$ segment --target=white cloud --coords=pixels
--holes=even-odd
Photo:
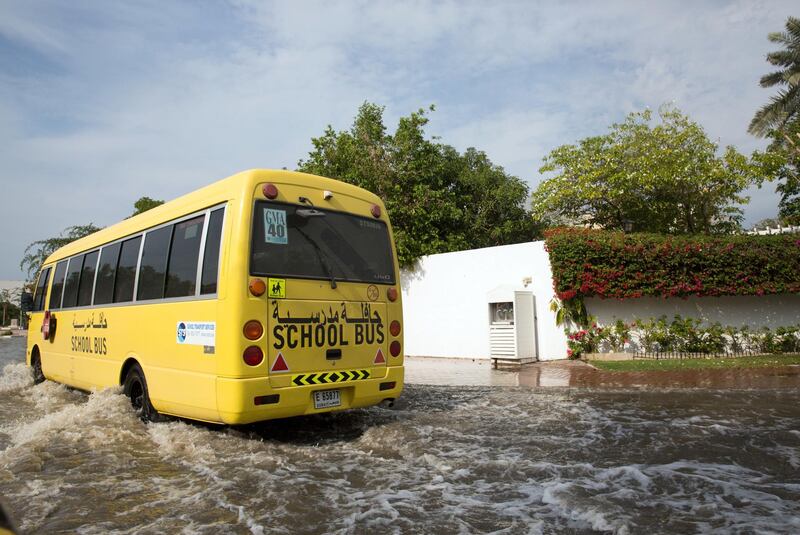
[[[485,150],[494,161],[535,185],[542,157],[553,147],[602,131],[631,111],[673,100],[723,143],[750,150],[764,145],[745,133],[751,115],[770,95],[756,85],[758,77],[766,71],[767,33],[779,29],[793,6],[790,2],[753,3],[617,2],[592,3],[470,2],[236,2],[231,5],[151,2],[83,5],[38,2],[4,4],[0,9],[0,170],[3,228],[17,229],[3,238],[0,278],[15,278],[17,260],[27,242],[54,234],[69,225],[89,221],[107,225],[127,215],[138,196],[170,198],[244,168],[292,166],[310,150],[310,142],[327,124],[347,128],[359,103],[368,100],[387,105],[387,122],[429,103],[439,105],[428,129],[448,144]],[[775,214],[776,198],[763,190],[755,193],[747,216],[752,221]]]

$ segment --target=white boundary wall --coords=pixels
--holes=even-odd
[[[542,241],[525,243],[434,255],[423,257],[415,269],[404,272],[401,277],[403,296],[405,354],[411,356],[489,358],[489,337],[488,292],[502,285],[510,285],[523,290],[523,279],[531,278],[532,282],[524,289],[534,292],[536,316],[537,353],[539,360],[566,359],[567,341],[563,328],[556,326],[554,314],[548,308],[553,295],[551,263]],[[675,314],[733,326],[749,325],[751,329],[795,325],[800,323],[800,295],[768,295],[764,296],[744,296],[673,298],[669,299],[648,297],[624,300],[591,298],[586,299],[587,310],[602,325],[621,319],[629,322],[637,318],[645,319],[665,315],[671,320]]]
[[[411,356],[489,358],[489,321],[487,293],[500,285],[512,285],[523,290],[523,279],[530,277],[532,281],[525,289],[534,292],[537,321],[537,351],[540,361],[566,358],[566,337],[561,327],[556,326],[554,315],[549,309],[549,302],[553,296],[551,267],[542,241],[433,255],[422,258],[415,270],[404,272],[402,278],[405,354]]]
[[[666,315],[670,322],[675,315],[700,319],[707,323],[718,322],[724,326],[733,326],[738,327],[747,325],[753,330],[766,326],[772,328],[800,324],[800,295],[791,294],[781,295],[704,297],[672,298],[645,297],[625,300],[592,298],[584,299],[588,313],[596,317],[598,324],[608,324],[620,319],[629,322],[637,318],[646,319]]]

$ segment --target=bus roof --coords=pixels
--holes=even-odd
[[[375,203],[381,203],[379,197],[362,188],[336,180],[315,175],[287,170],[251,169],[236,174],[203,187],[135,216],[104,228],[96,232],[72,242],[58,249],[47,258],[43,265],[47,265],[82,252],[90,250],[129,235],[133,235],[165,222],[219,203],[242,197],[250,197],[256,186],[260,183],[270,181],[281,183],[303,184],[322,189],[329,189]]]

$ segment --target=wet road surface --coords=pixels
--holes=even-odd
[[[394,410],[374,408],[232,429],[176,422],[143,425],[118,391],[83,394],[49,382],[34,387],[23,361],[23,340],[0,340],[0,489],[24,530],[31,533],[563,533],[800,533],[800,397],[797,388],[765,388],[753,390],[410,385]]]

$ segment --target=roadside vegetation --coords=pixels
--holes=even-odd
[[[710,369],[731,369],[775,367],[794,365],[800,365],[800,354],[788,354],[774,355],[753,356],[753,357],[681,359],[661,359],[657,360],[643,359],[624,361],[592,361],[592,366],[605,371],[672,371]]]

